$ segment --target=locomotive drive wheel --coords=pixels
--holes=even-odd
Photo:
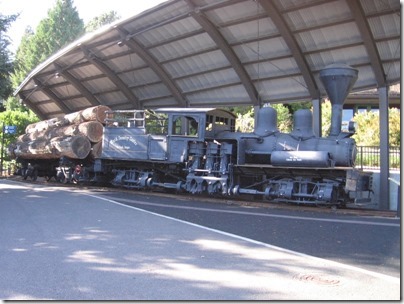
[[[36,181],[38,176],[38,170],[36,169],[34,169],[33,174],[32,172],[31,179],[32,181]]]

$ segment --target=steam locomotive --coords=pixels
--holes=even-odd
[[[102,146],[99,157],[80,159],[60,159],[58,164],[54,165],[55,175],[59,180],[90,181],[108,181],[115,186],[136,189],[146,189],[161,188],[196,194],[225,195],[252,195],[274,202],[285,202],[301,204],[345,205],[363,199],[363,193],[371,193],[371,175],[354,168],[356,153],[356,143],[351,137],[354,133],[353,128],[346,132],[341,132],[342,116],[342,106],[357,77],[357,70],[345,65],[334,64],[320,72],[320,76],[332,104],[331,133],[326,137],[319,137],[314,134],[312,126],[312,114],[310,110],[302,109],[295,112],[293,129],[291,133],[281,133],[277,128],[277,113],[272,107],[263,107],[258,110],[254,132],[248,133],[236,132],[235,127],[236,116],[230,112],[215,108],[164,108],[152,110],[125,110],[107,111],[103,133]],[[31,164],[44,165],[38,161],[29,160]]]

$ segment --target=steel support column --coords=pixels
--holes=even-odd
[[[379,119],[380,141],[380,185],[379,208],[385,210],[389,210],[389,144],[389,139],[388,104],[388,87],[378,87],[379,99]]]
[[[322,127],[322,122],[321,115],[322,117],[321,104],[321,99],[312,99],[313,113],[313,131],[316,136],[321,136],[322,134],[322,130],[321,125]]]

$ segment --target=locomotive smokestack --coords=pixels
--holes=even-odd
[[[330,136],[335,136],[339,135],[341,131],[342,119],[342,111],[345,100],[352,88],[358,77],[358,70],[355,69],[345,64],[331,64],[320,71],[320,78],[326,91],[332,105],[331,127]]]

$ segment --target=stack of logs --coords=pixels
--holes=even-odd
[[[8,147],[9,155],[14,158],[31,159],[57,159],[64,156],[65,157],[76,159],[83,159],[89,156],[96,158],[100,156],[102,143],[103,126],[106,115],[106,111],[112,110],[106,106],[96,106],[80,111],[65,115],[65,116],[51,119],[31,124],[26,127],[26,133],[18,137],[18,141]]]

